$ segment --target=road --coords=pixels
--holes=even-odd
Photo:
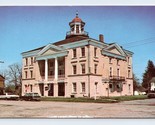
[[[49,102],[43,101],[39,102],[19,101],[14,101],[0,100],[0,118],[155,118],[155,99],[146,99],[144,100],[126,101],[118,103],[105,104],[101,103],[85,103],[65,102]]]

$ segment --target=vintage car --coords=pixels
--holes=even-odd
[[[6,95],[0,95],[0,100],[19,100],[19,95],[12,94],[8,93],[4,94]]]
[[[31,101],[40,101],[41,99],[41,95],[40,97],[38,93],[25,93],[25,95],[20,97],[20,100]]]
[[[155,92],[153,91],[151,92],[149,92],[147,96],[149,98],[155,98]]]

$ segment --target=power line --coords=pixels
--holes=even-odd
[[[148,38],[144,39],[131,42],[124,43],[121,45],[126,45],[134,43],[138,43],[142,41],[151,40],[151,39],[155,40],[155,37],[150,37],[152,38]]]
[[[126,46],[126,48],[130,48],[143,45],[148,44],[155,43],[155,41],[149,41],[151,42],[140,43],[142,44],[132,45]]]

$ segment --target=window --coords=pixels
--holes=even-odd
[[[64,75],[65,73],[64,69],[59,69],[58,74],[60,76]]]
[[[111,78],[112,75],[112,67],[110,67],[110,71],[109,74]]]
[[[110,91],[113,92],[115,91],[115,88],[113,84],[111,84],[113,83],[109,84]]]
[[[128,87],[129,90],[129,94],[131,91],[131,84],[128,85],[129,89]]]
[[[81,83],[82,89],[83,94],[85,91],[85,82],[83,82]]]
[[[54,66],[54,62],[50,61],[49,62],[49,67],[53,67]]]
[[[109,58],[109,64],[112,64],[112,58]]]
[[[94,57],[98,56],[97,55],[97,48],[95,46],[94,51]]]
[[[25,85],[25,93],[27,93],[27,85]]]
[[[75,94],[77,90],[76,86],[76,83],[73,83],[73,91]]]
[[[95,91],[97,94],[98,90],[98,88],[97,90],[98,86],[98,82],[95,82]]]
[[[85,74],[85,64],[81,64],[82,70],[82,74]]]
[[[54,75],[54,71],[52,70],[49,71],[49,76],[53,76]]]
[[[54,62],[50,60],[49,62],[48,60],[49,70],[48,75],[51,76],[55,75],[54,74]]]
[[[31,57],[31,66],[33,66],[33,57]]]
[[[132,58],[128,57],[128,65],[131,65],[131,59]]]
[[[118,67],[117,72],[117,76],[120,76],[120,71]]]
[[[27,71],[25,71],[25,79],[27,79]]]
[[[74,25],[71,26],[71,31],[74,31]]]
[[[73,49],[73,58],[76,58],[76,49]]]
[[[117,58],[117,65],[119,65],[119,60]]]
[[[76,25],[76,33],[79,33],[79,25]]]
[[[82,57],[85,57],[85,48],[83,48],[85,47],[81,48],[81,53]]]
[[[28,58],[25,58],[25,66],[28,66]]]
[[[97,74],[97,64],[95,64],[94,67],[94,73]]]
[[[32,85],[30,85],[30,90],[32,93]]]
[[[31,69],[30,73],[32,79],[33,77],[33,71]]]
[[[73,74],[76,74],[76,65],[73,65]]]
[[[128,70],[128,78],[130,78],[130,70]]]

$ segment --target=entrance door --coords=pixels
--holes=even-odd
[[[44,84],[39,84],[39,88],[40,90],[41,96],[44,96]]]
[[[49,84],[49,87],[48,96],[53,96],[54,94],[53,95],[54,91],[54,87],[53,84]]]
[[[65,96],[65,84],[63,83],[58,83],[58,96]]]

